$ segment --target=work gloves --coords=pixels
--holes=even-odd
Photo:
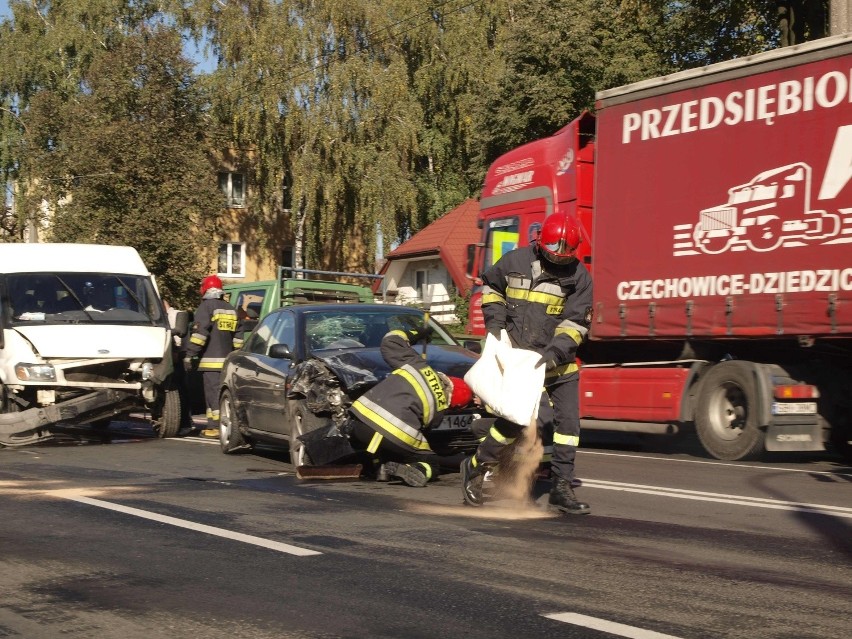
[[[406,335],[410,344],[413,345],[419,342],[427,340],[431,335],[433,331],[432,326],[426,326],[406,331]]]
[[[552,345],[549,345],[543,352],[535,366],[536,368],[542,365],[545,365],[545,370],[548,371],[556,367],[560,355],[556,348]]]
[[[189,373],[193,371],[194,369],[194,363],[193,358],[189,357],[187,357],[183,359],[183,366],[185,371]]]

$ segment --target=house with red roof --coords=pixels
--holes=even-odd
[[[415,304],[430,311],[435,319],[444,324],[456,324],[455,309],[450,293],[453,288],[460,296],[466,296],[473,282],[466,275],[468,256],[468,247],[480,240],[480,231],[477,225],[479,202],[475,199],[468,199],[460,205],[424,228],[386,255],[386,260],[380,271],[383,278],[380,284],[376,284],[376,293],[383,293],[386,300],[404,304]]]

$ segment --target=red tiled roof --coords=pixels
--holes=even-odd
[[[424,228],[409,239],[387,254],[387,260],[379,273],[385,273],[390,262],[399,259],[432,255],[439,257],[445,265],[459,293],[466,293],[471,286],[471,282],[465,275],[467,256],[467,245],[480,241],[480,231],[477,227],[477,220],[479,209],[479,202],[474,199],[467,199],[460,205]]]

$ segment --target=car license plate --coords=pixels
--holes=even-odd
[[[815,414],[817,411],[817,407],[816,402],[774,402],[772,406],[772,413],[776,415],[793,414],[797,415],[806,414]]]
[[[477,414],[456,414],[452,415],[445,415],[439,425],[434,429],[439,430],[460,430],[469,429],[473,421],[480,416]]]

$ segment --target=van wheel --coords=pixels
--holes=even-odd
[[[11,399],[5,385],[0,384],[0,414],[13,413],[19,412],[19,405]]]
[[[723,460],[740,460],[759,456],[765,450],[765,435],[758,426],[756,414],[758,396],[751,365],[747,362],[731,361],[713,366],[701,384],[695,419],[697,435],[706,451],[713,457]]]
[[[160,388],[157,401],[151,409],[152,417],[152,423],[155,433],[161,438],[168,438],[175,437],[179,432],[182,422],[183,417],[182,404],[182,398],[179,389],[173,388],[168,389],[164,388]]]
[[[251,445],[245,439],[240,430],[240,425],[238,416],[230,390],[224,389],[220,397],[220,444],[222,452],[226,454],[232,454],[238,451],[251,449]]]

